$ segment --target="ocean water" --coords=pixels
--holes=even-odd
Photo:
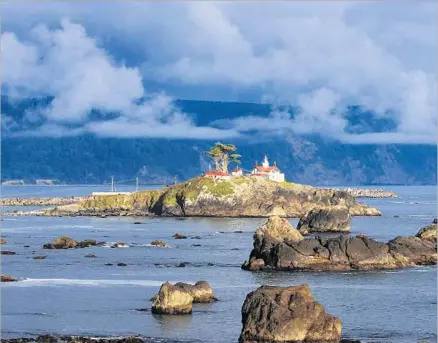
[[[2,255],[2,273],[25,278],[21,283],[1,284],[2,337],[20,337],[35,334],[49,333],[75,335],[121,335],[136,334],[161,339],[208,342],[237,342],[241,327],[241,307],[247,294],[263,284],[287,286],[308,283],[315,298],[324,305],[328,312],[341,318],[343,325],[343,336],[370,342],[410,343],[419,341],[436,342],[437,284],[436,267],[422,267],[393,271],[319,273],[267,272],[245,272],[239,268],[251,251],[253,233],[265,220],[261,219],[169,218],[157,218],[3,217],[1,234],[8,241],[1,249],[16,251],[17,255],[10,256]],[[352,234],[364,233],[383,242],[400,235],[412,235],[436,217],[436,187],[388,187],[401,196],[395,199],[359,199],[382,210],[383,217],[354,217],[352,223]],[[194,305],[193,314],[184,316],[159,316],[138,309],[150,309],[152,297],[163,282],[194,282],[206,279],[211,285],[219,301],[213,304]],[[60,235],[67,235],[77,240],[92,239],[109,242],[126,242],[130,248],[95,247],[70,250],[43,250],[42,245]],[[74,195],[62,187],[44,187],[37,196]],[[33,187],[20,186],[15,189],[3,186],[3,193],[8,196],[35,191]],[[150,241],[160,239],[170,243],[170,248],[152,247]],[[171,237],[176,232],[184,233],[189,239],[177,240]],[[46,260],[32,260],[35,255],[48,255]],[[85,195],[95,189],[81,187],[81,194]],[[89,253],[97,254],[97,258],[84,258]],[[182,262],[189,262],[185,268],[176,267]],[[127,267],[117,267],[118,262],[126,263]],[[133,221],[141,221],[145,224],[135,225]],[[189,238],[200,235],[201,239]],[[290,221],[296,225],[297,219]]]

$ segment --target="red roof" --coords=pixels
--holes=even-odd
[[[237,172],[241,169],[237,168],[235,168],[231,170],[233,171],[231,172]]]
[[[270,172],[272,170],[280,171],[278,167],[276,166],[265,167],[261,166],[256,166],[254,167],[258,170],[256,171],[263,172]]]
[[[207,176],[228,176],[228,173],[223,172],[219,171],[208,171],[204,174]]]

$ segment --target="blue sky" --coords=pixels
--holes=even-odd
[[[276,132],[280,126],[296,134],[320,133],[349,143],[436,143],[437,81],[436,74],[438,5],[435,1],[353,2],[342,1],[280,2],[231,2],[182,2],[134,2],[18,3],[2,4],[2,69],[3,87],[11,97],[49,95],[55,97],[49,107],[28,113],[29,119],[44,118],[44,125],[29,134],[44,135],[75,135],[87,132],[105,136],[130,136],[214,139],[235,137],[244,134],[246,129]],[[198,127],[172,101],[176,98],[250,101],[292,105],[300,107],[300,114],[293,117],[274,108],[269,118],[257,120],[241,118],[225,129],[210,126]],[[346,133],[345,107],[356,103],[382,117],[390,116],[397,126],[395,132],[354,135]],[[120,113],[120,117],[97,123],[87,120],[91,109]],[[3,122],[9,123],[8,115],[3,112]],[[140,105],[137,100],[143,97],[149,99]]]

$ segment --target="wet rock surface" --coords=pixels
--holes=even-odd
[[[239,339],[239,343],[285,342],[294,343],[307,342],[330,343],[338,343],[341,337],[342,325],[339,319],[327,313],[322,305],[314,300],[308,285],[298,285],[300,286],[288,287],[262,286],[247,295],[242,308],[242,321],[243,327]]]
[[[350,230],[351,218],[348,209],[345,207],[338,208],[332,207],[334,208],[316,208],[311,210],[304,216],[300,219],[296,229],[303,235],[306,235],[315,232],[349,232]]]
[[[305,239],[295,242],[288,240],[280,240],[269,235],[269,230],[262,236],[255,233],[253,247],[249,260],[242,265],[243,269],[256,271],[268,269],[283,270],[322,271],[392,269],[410,267],[418,265],[435,265],[437,260],[437,246],[436,239],[431,238],[431,229],[420,232],[416,235],[424,238],[412,236],[408,237],[397,237],[386,243],[379,242],[364,235],[358,235],[354,237],[342,236],[331,238],[318,237]]]

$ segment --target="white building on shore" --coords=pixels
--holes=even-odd
[[[280,169],[277,167],[275,162],[271,167],[269,163],[267,156],[265,154],[264,160],[261,166],[256,163],[253,170],[251,172],[251,176],[261,177],[270,180],[277,182],[284,182],[285,178],[284,173],[281,173]]]

